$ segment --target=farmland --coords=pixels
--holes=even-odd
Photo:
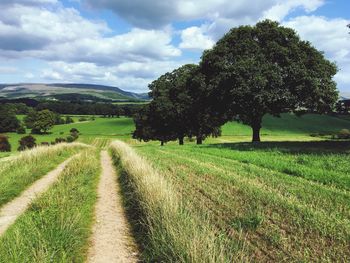
[[[314,115],[297,116],[283,114],[281,118],[265,117],[262,132],[263,143],[250,144],[250,128],[237,122],[229,123],[222,127],[222,137],[208,138],[202,146],[186,138],[184,147],[170,141],[165,147],[160,147],[158,142],[143,143],[129,138],[134,128],[131,118],[98,118],[81,123],[75,115],[75,123],[54,126],[50,134],[35,135],[38,142],[51,141],[58,137],[68,136],[70,128],[77,128],[81,133],[77,143],[41,147],[20,153],[16,152],[17,142],[21,135],[12,133],[8,134],[13,145],[11,156],[0,159],[0,209],[20,196],[25,189],[66,160],[70,160],[54,184],[44,193],[36,198],[0,238],[0,262],[84,262],[90,253],[92,229],[95,223],[94,207],[97,201],[97,186],[101,173],[100,150],[108,150],[114,161],[114,181],[121,186],[121,195],[131,229],[130,240],[135,239],[132,251],[139,251],[139,258],[146,262],[230,262],[234,261],[251,262],[309,262],[318,257],[324,261],[342,262],[350,260],[350,176],[350,142],[345,140],[330,140],[332,135],[341,129],[350,128],[349,118]]]
[[[261,146],[254,146],[243,143],[227,145],[194,146],[157,148],[148,146],[137,146],[137,151],[146,157],[175,188],[188,211],[200,217],[208,218],[220,234],[229,239],[232,247],[238,246],[238,256],[242,257],[242,249],[244,258],[256,261],[281,261],[287,258],[293,261],[310,261],[317,256],[330,261],[340,261],[349,257],[350,216],[349,211],[350,185],[349,168],[346,164],[349,160],[350,143],[334,143],[313,142],[311,143],[268,143]]]

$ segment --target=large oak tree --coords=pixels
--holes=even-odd
[[[237,118],[244,123],[251,126],[253,131],[253,141],[260,141],[260,131],[264,114],[278,116],[282,113],[288,112],[309,111],[321,113],[325,113],[331,110],[338,97],[335,83],[332,78],[338,72],[335,64],[328,61],[323,54],[306,41],[302,41],[293,29],[287,28],[269,20],[265,20],[253,26],[242,26],[233,29],[228,33],[210,50],[204,52],[200,66],[202,72],[206,78],[206,85],[212,88],[221,101],[221,111],[226,113],[230,118]]]

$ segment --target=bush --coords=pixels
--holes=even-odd
[[[74,121],[72,117],[68,116],[66,116],[65,123],[67,124],[74,123]]]
[[[350,131],[347,129],[341,129],[343,130],[339,131],[338,136],[339,139],[350,139]]]
[[[58,143],[66,142],[66,139],[64,138],[58,137],[60,138],[56,138],[55,141],[56,145]]]
[[[74,140],[76,139],[72,136],[70,135],[66,137],[66,141],[69,143],[76,141]]]
[[[41,145],[44,146],[48,146],[51,145],[47,142],[42,142]]]
[[[8,140],[8,137],[4,135],[0,135],[0,152],[10,152],[11,150],[11,146]]]
[[[27,136],[25,136],[21,138],[19,142],[20,146],[18,147],[18,151],[22,151],[28,149],[34,148],[36,145],[36,140],[33,136],[29,135]]]
[[[70,133],[79,133],[79,130],[75,128],[71,128],[70,131]]]
[[[24,126],[21,125],[17,130],[17,132],[16,130],[17,134],[26,134],[26,130]]]
[[[79,120],[79,122],[82,122],[87,121],[87,118],[83,117],[80,117]]]

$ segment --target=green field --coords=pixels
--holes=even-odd
[[[263,128],[261,132],[263,141],[292,141],[296,140],[300,141],[319,140],[323,139],[324,135],[335,133],[343,129],[350,129],[350,119],[347,117],[341,117],[325,116],[313,114],[309,114],[299,117],[289,114],[282,114],[282,118],[277,118],[270,116],[266,116],[263,121]],[[110,118],[96,117],[95,121],[78,122],[79,116],[73,116],[75,123],[64,125],[57,125],[51,130],[49,134],[41,135],[34,135],[38,143],[45,142],[51,142],[60,137],[67,137],[71,128],[77,128],[81,134],[79,140],[83,142],[92,143],[96,138],[129,140],[134,129],[133,119],[124,117],[118,118]],[[222,128],[222,136],[218,138],[208,138],[206,143],[222,143],[239,141],[242,142],[251,140],[251,127],[235,122],[226,123]],[[18,147],[18,142],[20,138],[24,136],[14,133],[8,133],[9,139],[12,146],[12,152],[16,152]],[[9,155],[9,153],[0,153],[0,157],[4,157]],[[23,120],[24,116],[19,114],[18,119]],[[171,142],[168,144],[173,144],[176,142]],[[27,129],[27,133],[31,132]],[[314,137],[309,136],[314,134]],[[130,142],[134,143],[131,139]]]
[[[179,192],[187,211],[197,217],[209,218],[210,222],[215,226],[220,235],[229,240],[227,246],[232,253],[233,258],[241,257],[258,262],[280,262],[284,260],[299,262],[309,262],[316,258],[321,258],[326,261],[346,261],[350,259],[349,245],[350,231],[350,165],[350,142],[277,142],[275,143],[263,143],[257,146],[246,143],[240,143],[194,146],[196,145],[159,147],[149,146],[137,146],[137,151],[147,159],[174,187],[174,191]]]
[[[165,147],[160,147],[158,142],[143,143],[132,139],[133,121],[129,118],[108,118],[96,117],[95,121],[78,122],[79,116],[73,116],[76,123],[55,126],[49,135],[35,135],[38,142],[50,142],[59,137],[66,137],[72,127],[77,128],[81,133],[79,140],[95,147],[79,144],[60,144],[48,147],[42,147],[20,153],[16,152],[17,142],[22,135],[9,133],[13,153],[5,153],[0,156],[14,155],[0,160],[0,207],[17,197],[30,185],[69,157],[80,152],[64,170],[58,182],[32,204],[0,238],[0,262],[85,262],[92,224],[94,220],[93,209],[96,199],[96,185],[101,169],[98,154],[102,148],[106,150],[112,141],[117,140],[109,147],[118,176],[116,180],[121,186],[121,193],[134,236],[140,249],[140,259],[146,262],[311,262],[317,259],[327,262],[349,262],[350,255],[350,140],[331,140],[331,135],[342,129],[350,129],[350,118],[325,116],[309,114],[301,117],[285,114],[280,118],[264,117],[261,143],[251,143],[250,127],[234,122],[222,126],[223,136],[216,138],[208,138],[203,145],[196,145],[194,140],[186,139],[184,147],[170,141]]]

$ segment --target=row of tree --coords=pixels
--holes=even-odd
[[[186,65],[163,75],[149,85],[150,91],[151,103],[143,108],[135,117],[136,128],[133,137],[142,140],[158,140],[162,143],[178,139],[181,145],[185,136],[191,137],[196,136],[198,145],[209,135],[219,136],[221,126],[228,121],[237,120],[252,127],[253,135],[252,141],[260,141],[260,131],[264,115],[269,114],[279,117],[281,113],[290,112],[300,114],[307,112],[331,113],[338,98],[338,94],[333,77],[337,72],[337,66],[324,58],[323,53],[314,48],[309,42],[301,40],[294,30],[281,26],[276,22],[265,20],[253,26],[241,26],[233,29],[217,42],[213,48],[204,52],[199,65]]]
[[[11,100],[8,99],[4,100],[0,100],[0,105],[5,105],[13,110],[17,114],[28,114],[29,111],[33,109],[37,111],[46,110],[46,109],[59,114],[86,115],[101,115],[106,117],[133,116],[142,106],[142,104],[128,104],[118,105],[110,103],[96,102],[72,101],[38,101],[31,99],[19,99]]]

